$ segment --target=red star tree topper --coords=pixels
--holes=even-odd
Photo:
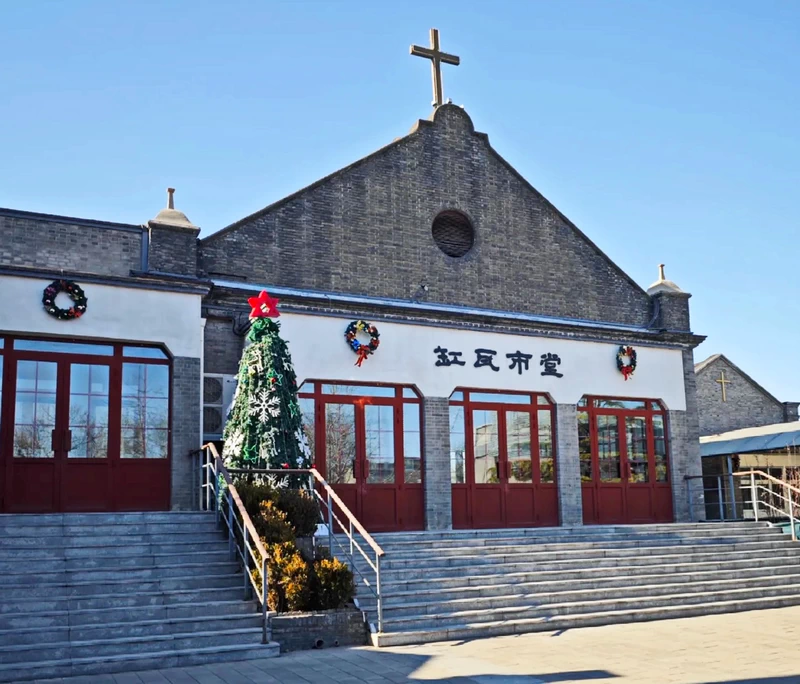
[[[280,314],[277,307],[279,299],[270,297],[264,289],[257,297],[252,297],[248,299],[248,303],[251,308],[250,318],[257,318],[270,317],[268,318],[278,317]]]

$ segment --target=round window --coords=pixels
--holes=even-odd
[[[440,213],[435,217],[432,226],[432,236],[438,247],[447,255],[453,257],[461,257],[468,253],[474,244],[474,230],[468,218],[459,211],[448,210]]]

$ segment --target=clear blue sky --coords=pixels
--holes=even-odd
[[[614,0],[304,1],[6,0],[0,8],[0,206],[124,222],[145,222],[163,206],[166,186],[177,187],[176,203],[207,235],[405,134],[417,119],[429,116],[431,95],[428,61],[408,56],[409,43],[426,43],[431,25],[440,29],[443,49],[461,55],[460,67],[445,67],[445,96],[464,106],[496,149],[645,288],[657,277],[656,264],[667,263],[667,276],[692,293],[693,330],[709,338],[695,353],[696,361],[722,351],[782,400],[800,400],[796,270],[800,177],[800,3],[787,0]]]

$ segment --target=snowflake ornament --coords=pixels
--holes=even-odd
[[[239,455],[244,444],[245,437],[244,433],[240,431],[236,431],[229,435],[225,440],[222,455],[223,460]]]

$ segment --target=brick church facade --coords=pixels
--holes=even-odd
[[[645,292],[505,161],[460,107],[445,103],[404,137],[290,196],[207,237],[171,204],[150,222],[135,226],[0,209],[0,278],[5,296],[0,308],[0,490],[3,511],[187,509],[195,505],[195,475],[190,454],[205,440],[219,440],[247,325],[246,299],[264,289],[281,299],[281,324],[300,381],[301,406],[316,465],[370,530],[467,528],[688,520],[690,498],[699,499],[702,487],[685,478],[701,474],[693,349],[703,338],[691,332],[687,294],[662,276]],[[59,278],[79,283],[88,298],[86,314],[75,320],[58,320],[41,308],[42,289]],[[359,367],[342,334],[353,320],[366,320],[380,330],[381,347]]]

